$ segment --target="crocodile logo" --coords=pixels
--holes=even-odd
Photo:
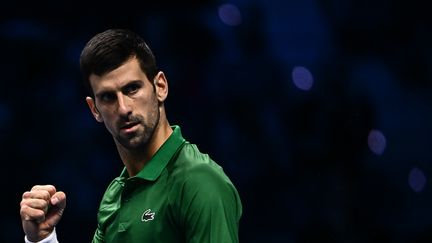
[[[141,221],[145,221],[144,222],[150,221],[154,219],[155,213],[150,211],[152,210],[150,209],[146,209],[148,210],[145,210],[143,214],[142,213]]]

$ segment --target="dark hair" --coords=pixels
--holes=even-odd
[[[158,71],[155,58],[151,50],[142,38],[132,31],[125,29],[110,29],[97,34],[91,39],[87,43],[81,53],[80,60],[80,66],[84,81],[84,85],[89,95],[93,95],[93,91],[90,84],[89,78],[92,73],[99,76],[116,69],[131,58],[136,57],[140,64],[141,69],[146,75],[148,79],[152,82]]]

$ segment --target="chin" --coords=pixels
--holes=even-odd
[[[141,138],[135,137],[128,139],[120,139],[119,141],[121,145],[127,149],[132,150],[141,148],[145,147],[148,143],[148,139],[144,139],[140,137]]]

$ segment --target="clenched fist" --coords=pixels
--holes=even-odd
[[[35,242],[39,241],[49,236],[62,217],[63,212],[66,206],[66,194],[60,191],[57,192],[55,187],[51,185],[36,185],[29,191],[23,193],[20,205],[20,212],[23,228],[28,240]]]

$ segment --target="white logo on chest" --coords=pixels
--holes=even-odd
[[[141,218],[141,221],[148,222],[146,221],[150,221],[154,219],[155,213],[150,211],[152,210],[150,209],[148,209],[144,211]]]

